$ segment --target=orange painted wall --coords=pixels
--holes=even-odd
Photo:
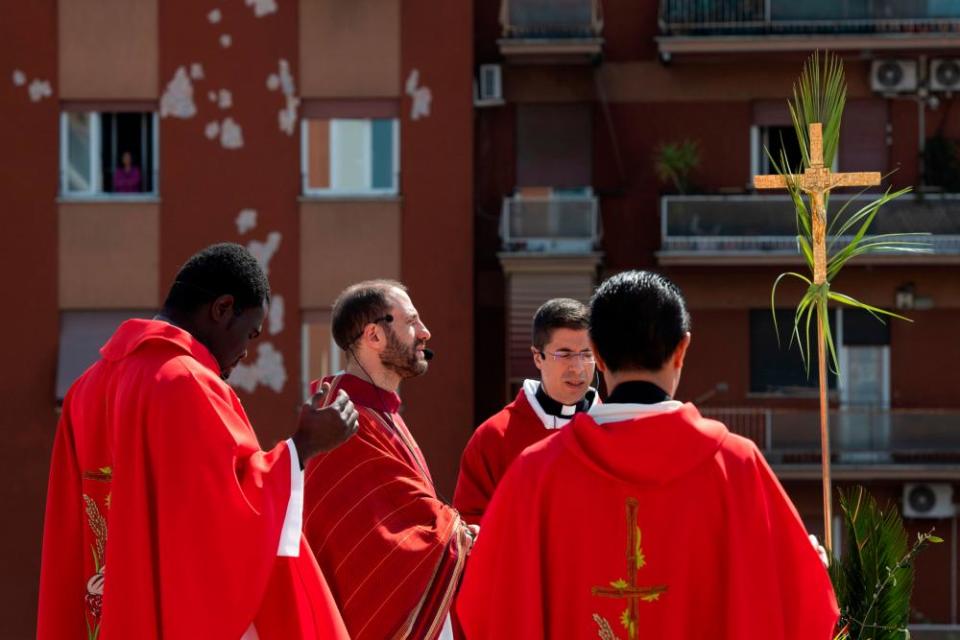
[[[5,481],[0,484],[0,502],[4,515],[2,579],[0,583],[0,638],[28,638],[35,628],[43,514],[49,459],[57,416],[53,407],[58,338],[57,255],[58,105],[56,96],[32,103],[25,86],[15,86],[11,81],[12,70],[19,69],[27,75],[27,84],[35,79],[48,80],[55,92],[57,84],[57,3],[52,0],[38,0],[27,3],[2,0],[0,4],[0,69],[4,70],[0,90],[0,138],[6,151],[0,155],[0,206],[4,223],[4,250],[0,254],[0,268],[5,275],[8,306],[3,318],[3,340],[0,352],[5,365],[0,372],[0,387],[3,391],[3,409],[0,413],[0,430],[4,440],[0,456]]]

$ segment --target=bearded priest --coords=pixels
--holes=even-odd
[[[731,434],[723,424],[701,417],[695,406],[674,401],[690,339],[690,318],[680,290],[663,276],[631,270],[614,276],[601,285],[591,301],[589,332],[596,360],[610,392],[605,403],[577,416],[556,435],[526,449],[508,470],[488,509],[464,579],[456,610],[467,639],[620,638],[830,640],[838,617],[837,604],[826,569],[806,533],[794,507],[753,441]]]
[[[357,640],[396,638],[432,639],[453,637],[449,609],[476,531],[461,519],[458,512],[438,497],[425,458],[400,415],[401,398],[398,394],[401,381],[427,373],[430,333],[401,282],[382,280],[362,282],[346,289],[334,303],[331,333],[347,359],[345,373],[313,382],[315,389],[324,381],[331,385],[329,397],[344,389],[349,394],[360,414],[357,435],[339,449],[315,458],[306,470],[304,531],[331,588],[352,639]]]

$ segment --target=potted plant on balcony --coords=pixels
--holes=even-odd
[[[785,272],[775,280],[771,293],[771,307],[776,328],[775,306],[777,286],[788,277],[804,283],[806,290],[795,310],[790,343],[798,344],[808,375],[812,361],[810,331],[813,324],[817,333],[817,358],[819,387],[824,505],[825,545],[831,550],[831,503],[827,381],[827,366],[839,373],[839,363],[829,323],[828,305],[832,303],[866,311],[882,322],[884,317],[906,318],[834,290],[830,285],[846,264],[857,256],[879,252],[929,252],[929,248],[915,236],[926,234],[867,235],[881,206],[910,190],[887,191],[853,212],[846,210],[854,200],[849,200],[828,225],[827,217],[830,191],[837,186],[870,186],[880,183],[879,173],[835,174],[829,170],[838,149],[846,87],[841,60],[835,56],[814,54],[807,62],[794,89],[794,99],[788,105],[802,151],[802,173],[789,166],[785,155],[770,160],[778,175],[754,177],[757,188],[786,188],[790,195],[796,219],[798,247],[809,273]],[[843,557],[835,558],[832,553],[830,571],[841,609],[841,629],[837,638],[856,640],[910,637],[906,627],[909,617],[914,557],[926,544],[941,541],[930,533],[920,535],[912,547],[907,550],[907,534],[896,508],[881,509],[861,486],[840,497],[846,543]]]
[[[660,143],[656,149],[653,157],[655,173],[660,181],[671,186],[679,194],[686,194],[692,189],[691,174],[700,166],[701,160],[699,142],[689,139],[685,139],[681,141]]]

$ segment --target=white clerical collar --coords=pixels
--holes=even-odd
[[[653,404],[634,404],[630,403],[596,404],[588,411],[589,415],[599,424],[624,421],[640,417],[644,417],[659,413],[675,411],[682,407],[684,403],[674,400],[669,400]]]
[[[546,429],[558,429],[570,422],[576,411],[576,407],[572,405],[564,405],[562,411],[565,415],[569,410],[569,417],[560,417],[548,414],[543,408],[537,399],[537,392],[541,385],[539,380],[526,379],[523,384],[523,390],[528,403],[541,421]],[[596,407],[598,404],[598,394],[594,391],[591,407]]]

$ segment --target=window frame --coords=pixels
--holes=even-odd
[[[106,113],[123,113],[110,111],[82,111],[60,110],[60,175],[58,196],[62,200],[78,201],[101,200],[133,201],[154,200],[159,197],[160,190],[159,151],[159,116],[156,110],[134,112],[144,114],[149,113],[152,131],[151,176],[152,190],[138,193],[104,191],[103,187],[102,156],[102,116]],[[69,118],[72,113],[82,113],[87,116],[90,135],[89,146],[91,169],[91,189],[84,191],[70,190],[67,169],[69,161]]]
[[[340,198],[344,197],[377,198],[392,198],[400,194],[400,125],[399,118],[301,118],[300,124],[301,160],[301,196],[309,198]],[[309,186],[310,175],[309,166],[310,157],[309,136],[308,130],[310,121],[324,121],[330,122],[329,142],[327,151],[330,170],[330,183],[335,184],[339,165],[336,151],[339,146],[335,141],[339,141],[340,130],[336,123],[340,121],[360,121],[364,123],[363,146],[366,161],[363,168],[364,180],[367,184],[372,184],[374,161],[372,156],[373,122],[377,120],[388,120],[391,124],[392,158],[392,185],[388,187],[369,187],[365,189],[345,189],[333,187],[318,188]]]
[[[764,141],[769,139],[769,130],[772,128],[793,128],[792,123],[779,125],[775,124],[765,125],[752,124],[750,128],[750,164],[751,176],[770,174],[774,173],[774,168],[769,165],[769,161],[764,151],[764,146],[770,147],[769,144],[764,145]],[[831,169],[834,173],[839,171],[839,162],[840,152],[835,155]],[[752,188],[752,179],[750,185]]]

